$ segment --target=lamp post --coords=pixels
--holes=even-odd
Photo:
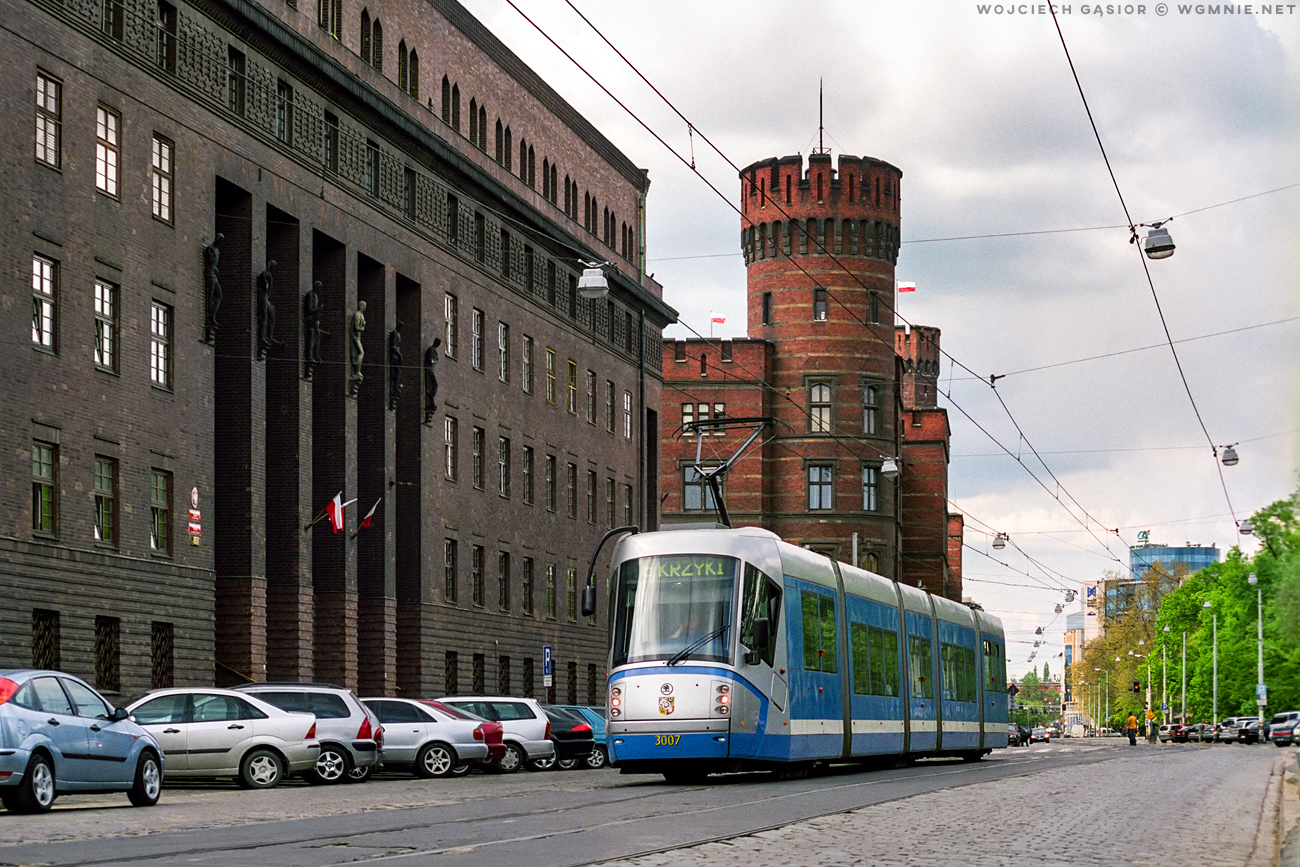
[[[1212,657],[1213,663],[1212,670],[1213,674],[1212,709],[1212,723],[1217,727],[1218,722],[1217,703],[1218,688],[1217,667],[1217,612],[1213,611],[1212,601],[1207,599],[1204,603],[1204,608],[1212,610],[1213,641],[1212,650]]]
[[[1098,667],[1093,670],[1102,672],[1105,679],[1105,722],[1108,728],[1110,716],[1109,709],[1109,696],[1108,671]]]
[[[1162,720],[1165,724],[1171,721],[1165,718],[1167,711],[1173,710],[1168,700],[1167,685],[1167,646],[1165,641],[1162,641]],[[1167,624],[1162,630],[1167,636],[1170,632],[1170,628]]]
[[[1257,695],[1258,715],[1262,724],[1265,719],[1264,711],[1267,701],[1267,693],[1264,679],[1263,666],[1262,607],[1262,589],[1258,584],[1258,579],[1255,573],[1249,573],[1248,578],[1248,584],[1256,586],[1257,592],[1258,664]]]

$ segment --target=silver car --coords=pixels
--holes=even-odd
[[[377,715],[384,728],[385,739],[383,761],[385,768],[410,768],[417,777],[449,777],[461,769],[467,773],[471,763],[481,762],[488,757],[488,747],[482,732],[483,721],[454,717],[427,703],[404,698],[363,698],[362,702]]]
[[[259,789],[275,787],[285,775],[310,771],[317,765],[321,746],[316,739],[316,718],[313,714],[289,713],[252,695],[214,688],[175,688],[152,692],[128,707],[136,722],[152,734],[165,752],[169,777],[190,778],[233,777],[244,788]]]
[[[0,801],[9,811],[33,813],[49,811],[57,795],[76,793],[126,792],[132,805],[151,806],[159,800],[165,760],[153,736],[131,720],[125,709],[115,709],[89,685],[74,676],[57,671],[24,669],[0,671]]]
[[[538,701],[531,698],[504,696],[455,696],[438,699],[442,704],[502,724],[506,753],[493,767],[502,772],[513,773],[528,762],[555,758],[555,747],[550,738],[550,722]]]
[[[318,784],[365,781],[382,761],[383,729],[377,717],[350,691],[334,684],[296,683],[255,683],[243,684],[235,688],[238,692],[254,695],[285,711],[314,713],[317,723],[317,738],[320,744],[320,751],[316,766],[304,775],[308,782]]]

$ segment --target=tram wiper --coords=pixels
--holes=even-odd
[[[729,624],[724,624],[698,639],[676,653],[666,661],[666,666],[672,666],[680,662],[688,655],[692,652],[698,649],[708,642],[719,637],[729,628]]]

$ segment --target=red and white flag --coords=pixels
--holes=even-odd
[[[721,324],[725,324],[725,317],[717,314],[712,314],[711,319],[711,323]]]
[[[326,506],[326,514],[330,521],[333,529],[333,532],[337,534],[343,527],[343,517],[346,506],[357,501],[355,499],[347,501],[346,503],[342,501],[342,492],[340,491]]]
[[[897,282],[897,290],[899,293],[910,292],[916,292],[917,287],[915,282]]]
[[[382,501],[382,496],[372,507],[362,520],[358,529],[368,529],[378,506]]]

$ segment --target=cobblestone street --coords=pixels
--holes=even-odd
[[[953,865],[963,867],[1078,867],[1085,864],[1124,867],[1271,867],[1283,832],[1277,826],[1283,772],[1289,770],[1288,798],[1296,799],[1296,751],[1231,746],[1198,748],[1141,746],[1115,760],[1051,770],[977,786],[950,789],[787,826],[746,837],[609,863],[618,867],[754,867],[758,865],[816,865],[820,867],[880,867]],[[1079,750],[1075,745],[1061,745],[1048,749]]]

